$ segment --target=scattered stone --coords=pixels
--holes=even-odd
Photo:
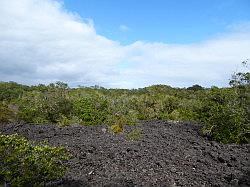
[[[61,128],[55,125],[0,124],[0,133],[9,134],[17,133],[24,136],[33,141],[42,141],[47,140],[50,145],[57,146],[65,146],[71,153],[73,157],[65,164],[69,167],[69,171],[61,181],[50,183],[49,186],[67,187],[74,186],[116,186],[120,187],[129,186],[167,186],[229,186],[233,187],[240,186],[250,186],[250,145],[224,145],[210,140],[200,135],[200,126],[191,123],[171,122],[158,121],[144,121],[137,126],[126,126],[123,133],[115,135],[106,130],[108,127],[104,125],[96,126],[83,126],[77,125]],[[126,134],[137,128],[143,129],[141,138],[135,141],[131,141],[126,138]]]

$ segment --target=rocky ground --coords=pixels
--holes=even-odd
[[[91,127],[79,126],[74,126],[62,128],[52,125],[21,125],[14,124],[0,125],[0,132],[7,134],[17,133],[26,137],[31,140],[38,141],[47,140],[51,145],[58,146],[65,146],[71,153],[73,157],[67,164],[70,169],[63,180],[50,184],[50,186],[62,186],[60,187],[73,186],[169,186],[250,186],[250,145],[223,145],[201,136],[199,132],[200,126],[189,123],[178,123],[158,121],[144,121],[139,125],[131,127],[126,127],[124,133],[115,135],[109,132],[107,126],[95,126]],[[137,140],[132,140],[128,139],[128,134],[134,129],[139,129],[141,137],[136,136]]]

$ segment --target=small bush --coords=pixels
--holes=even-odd
[[[18,134],[10,135],[0,135],[0,178],[4,182],[13,186],[42,186],[46,183],[52,181],[62,178],[65,173],[66,169],[62,162],[69,159],[69,155],[65,149],[61,147],[51,147],[45,144],[35,145],[24,138],[17,135]]]
[[[204,103],[201,116],[201,120],[205,125],[203,131],[207,133],[209,132],[213,138],[220,142],[225,143],[243,143],[242,135],[246,135],[249,130],[249,125],[247,125],[247,117],[246,113],[240,104],[237,93],[235,93],[233,89],[224,89],[212,88],[203,101]],[[249,141],[246,136],[246,141]]]
[[[123,132],[124,128],[122,124],[113,124],[115,125],[111,125],[110,128],[111,132],[115,133],[113,134],[118,134]]]
[[[104,98],[96,97],[98,98],[90,97],[83,97],[74,101],[73,107],[75,116],[77,116],[82,122],[82,124],[87,125],[97,125],[101,124],[106,120],[107,116],[107,103],[105,99]]]
[[[75,124],[81,124],[82,122],[82,120],[75,116],[70,117],[72,118],[67,118],[66,116],[62,115],[59,120],[58,123],[58,125],[63,127]]]
[[[5,123],[10,121],[13,116],[12,117],[12,113],[10,109],[6,106],[1,103],[0,104],[0,122],[5,122]]]
[[[135,129],[128,133],[126,136],[127,139],[132,141],[136,141],[140,139],[141,139],[142,135],[142,130],[137,128],[138,129]]]

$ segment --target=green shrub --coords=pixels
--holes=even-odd
[[[42,109],[43,104],[42,101],[42,93],[41,93],[37,91],[31,91],[33,92],[28,92],[24,94],[22,98],[19,99],[17,103],[19,107],[18,118],[20,120],[30,123],[44,123],[48,121],[46,118],[46,115],[45,115],[43,110]]]
[[[205,125],[203,130],[207,133],[208,131],[212,136],[212,137],[218,141],[225,143],[232,143],[236,142],[241,143],[243,140],[248,142],[247,138],[242,139],[242,135],[246,134],[247,131],[249,131],[249,126],[247,123],[246,114],[244,110],[241,106],[238,98],[238,94],[232,89],[221,89],[215,88],[208,91],[207,97],[203,98],[204,106],[201,111],[202,112],[201,117],[201,121],[203,121]]]
[[[118,134],[123,132],[124,131],[124,127],[123,123],[119,123],[119,120],[117,124],[114,124],[110,126],[110,131],[115,134]]]
[[[0,102],[0,122],[6,122],[4,123],[11,121],[12,117],[13,117],[12,114],[11,110],[5,105]]]
[[[198,90],[202,90],[205,89],[201,86],[197,84],[196,84],[192,86],[187,88],[187,90],[198,91]]]
[[[55,123],[64,126],[75,124],[91,125],[108,124],[113,132],[123,132],[124,125],[131,125],[135,124],[140,120],[151,120],[155,119],[164,120],[187,121],[194,121],[204,124],[203,132],[209,134],[216,140],[225,143],[238,143],[249,142],[250,128],[250,75],[249,70],[240,72],[234,74],[230,83],[231,87],[227,88],[220,88],[216,87],[208,88],[204,88],[198,85],[194,85],[188,88],[174,88],[164,85],[153,85],[145,88],[129,90],[125,89],[108,89],[98,86],[74,88],[70,89],[67,84],[60,82],[49,84],[48,86],[42,85],[28,87],[14,83],[0,83],[0,100],[2,100],[2,106],[0,103],[0,121],[5,122],[18,120],[30,123]],[[242,64],[247,67],[247,60]]]
[[[13,186],[44,186],[45,183],[56,180],[62,178],[65,173],[66,169],[62,162],[69,159],[69,155],[65,149],[61,147],[51,147],[45,144],[35,145],[24,138],[17,135],[18,134],[10,135],[0,135],[0,178],[4,182]]]
[[[61,89],[55,88],[50,88],[48,91],[42,92],[34,90],[30,92],[25,93],[22,98],[20,98],[18,102],[19,108],[19,113],[18,115],[20,120],[31,123],[56,123],[61,120],[60,119],[62,115],[68,117],[70,117],[73,111],[73,108],[72,103],[67,94],[68,93],[64,93]]]
[[[59,126],[63,126],[62,127],[71,125],[76,124],[82,124],[82,120],[77,117],[78,116],[73,116],[69,118],[63,115],[62,115],[59,120],[58,123]]]
[[[168,119],[172,120],[177,121],[180,119],[180,111],[179,110],[175,110],[173,111],[168,115]]]
[[[126,137],[128,140],[135,141],[140,140],[142,137],[142,130],[137,128],[135,129],[134,129],[126,135]]]
[[[179,117],[178,115],[179,120],[186,121],[199,121],[200,115],[204,115],[200,111],[203,106],[202,100],[201,102],[199,98],[195,98],[197,99],[183,99],[179,101],[178,111],[179,113]]]
[[[24,92],[29,90],[29,87],[24,85],[18,84],[14,82],[0,82],[0,101],[10,101],[21,97]]]
[[[97,98],[91,97],[83,97],[74,101],[73,105],[74,111],[75,116],[76,116],[81,120],[84,125],[96,125],[101,124],[106,120],[108,112],[107,109],[107,101],[104,99],[106,98],[96,97]]]

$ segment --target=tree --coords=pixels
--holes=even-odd
[[[192,86],[187,88],[187,90],[193,90],[196,91],[205,89],[201,86],[197,84],[196,84]]]

